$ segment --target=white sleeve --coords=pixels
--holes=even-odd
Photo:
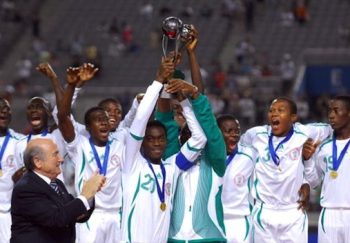
[[[245,144],[251,146],[253,141],[253,139],[256,133],[255,134],[254,128],[250,128],[252,129],[248,129],[244,134],[242,134],[240,139],[240,143]]]
[[[75,107],[74,106],[76,102],[76,100],[81,89],[82,88],[75,88],[74,93],[72,98],[71,107]],[[58,116],[57,118],[58,111],[57,104],[56,104],[52,112],[52,116],[56,124],[58,125]],[[74,120],[73,116],[71,115],[72,120]]]
[[[118,126],[118,128],[129,128],[131,125],[133,120],[134,120],[139,104],[136,98],[134,98],[132,105],[130,109]]]
[[[196,160],[200,154],[202,149],[206,146],[207,139],[199,123],[194,114],[191,103],[186,98],[185,100],[181,102],[181,105],[183,110],[183,114],[186,120],[186,122],[191,132],[191,136],[188,140],[181,148],[181,153],[185,156],[187,160],[192,162]]]
[[[305,125],[307,127],[308,131],[309,135],[308,133],[309,138],[311,138],[316,141],[322,141],[333,133],[333,130],[329,124],[323,123],[310,123]]]
[[[325,169],[326,168],[322,168],[322,160],[320,163],[318,156],[318,151],[308,160],[304,161],[304,174],[305,178],[303,179],[309,184],[311,188],[315,188],[319,186],[321,183],[323,179],[323,172]]]
[[[80,150],[78,148],[79,146],[82,142],[80,136],[82,135],[78,134],[77,133],[73,141],[69,142],[69,143],[65,141],[66,149],[69,156],[74,164],[77,162],[77,158],[79,158],[79,152]]]
[[[133,164],[138,153],[139,153],[142,142],[145,134],[146,126],[151,115],[154,109],[156,103],[159,96],[159,93],[163,86],[163,84],[157,81],[153,81],[153,83],[148,87],[144,96],[142,100],[139,105],[134,119],[131,125],[128,136],[126,138],[126,144],[124,158],[122,164],[122,169],[123,173],[129,173],[133,168]]]
[[[27,144],[27,137],[29,136],[26,136],[20,140],[16,143],[15,152],[15,158],[16,164],[20,167],[24,166],[23,155],[23,153]]]

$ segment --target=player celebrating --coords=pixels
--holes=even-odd
[[[331,127],[325,124],[313,124],[303,125],[297,122],[297,108],[295,102],[287,98],[280,97],[272,101],[268,114],[268,119],[269,125],[253,127],[243,134],[241,139],[242,143],[252,145],[257,155],[257,160],[254,172],[254,181],[252,191],[253,196],[256,202],[253,210],[252,217],[254,228],[253,238],[257,242],[270,242],[287,241],[299,243],[302,242],[307,242],[308,230],[307,214],[299,207],[306,208],[310,189],[304,177],[304,166],[302,160],[302,148],[305,141],[310,138],[316,141],[321,141],[327,137],[332,131]]]
[[[328,117],[330,124],[334,130],[333,134],[320,145],[317,151],[310,161],[305,161],[305,163],[312,163],[316,168],[311,185],[315,187],[323,181],[321,191],[320,202],[322,209],[319,219],[318,228],[318,241],[322,243],[350,242],[350,194],[349,190],[343,190],[344,185],[349,185],[350,181],[350,156],[348,152],[350,143],[350,96],[338,96],[330,100],[329,104]],[[309,141],[304,145],[309,154],[314,152],[316,147],[313,141]],[[304,159],[308,159],[311,156],[308,156]]]

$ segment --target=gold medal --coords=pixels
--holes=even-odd
[[[167,210],[166,209],[166,205],[163,201],[160,206],[160,209],[163,211]]]
[[[330,176],[332,179],[336,179],[338,175],[337,171],[332,170],[331,172],[330,170]]]
[[[2,169],[1,171],[0,169],[0,177],[2,177],[3,173]]]
[[[281,173],[282,171],[282,170],[280,166],[278,166],[278,169]]]

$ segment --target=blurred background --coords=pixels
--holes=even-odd
[[[127,112],[135,93],[144,91],[154,78],[162,55],[161,40],[162,36],[161,23],[167,16],[177,16],[185,23],[192,24],[199,30],[199,43],[197,49],[197,54],[206,88],[206,93],[210,99],[215,114],[228,113],[234,114],[240,121],[243,131],[252,126],[265,123],[265,115],[272,99],[278,96],[291,96],[297,103],[301,122],[327,121],[327,99],[333,95],[348,94],[350,89],[350,0],[165,0],[105,0],[101,1],[89,0],[0,0],[0,95],[9,99],[12,103],[13,115],[12,128],[22,132],[26,124],[25,112],[27,100],[34,96],[45,96],[54,106],[54,98],[49,80],[34,69],[41,62],[50,62],[63,84],[65,80],[65,71],[67,67],[80,65],[84,62],[91,62],[100,68],[97,77],[86,84],[77,102],[75,113],[77,119],[81,121],[85,111],[104,97],[118,98]],[[313,191],[310,219],[310,242],[314,242],[319,209],[317,191]],[[187,57],[183,54],[183,62],[180,67],[190,80]]]

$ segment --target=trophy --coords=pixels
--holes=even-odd
[[[169,53],[173,53],[174,57],[174,62],[181,51],[186,44],[192,39],[191,30],[192,32],[192,26],[188,24],[183,24],[182,20],[177,17],[167,17],[162,24],[163,35],[162,42],[162,48],[164,57],[168,57]],[[168,98],[166,99],[172,98],[172,95],[166,92],[164,88],[163,89],[160,96],[162,98]],[[174,75],[173,78],[181,78]],[[164,87],[168,85],[164,83]],[[183,79],[185,77],[181,77]]]
[[[162,45],[163,55],[167,57],[168,53],[173,51],[176,58],[177,55],[187,43],[192,38],[191,33],[192,28],[191,25],[187,24],[183,24],[182,20],[177,17],[168,17],[163,21],[162,28],[163,32]],[[168,52],[168,48],[173,50]],[[171,49],[169,46],[172,45]]]

